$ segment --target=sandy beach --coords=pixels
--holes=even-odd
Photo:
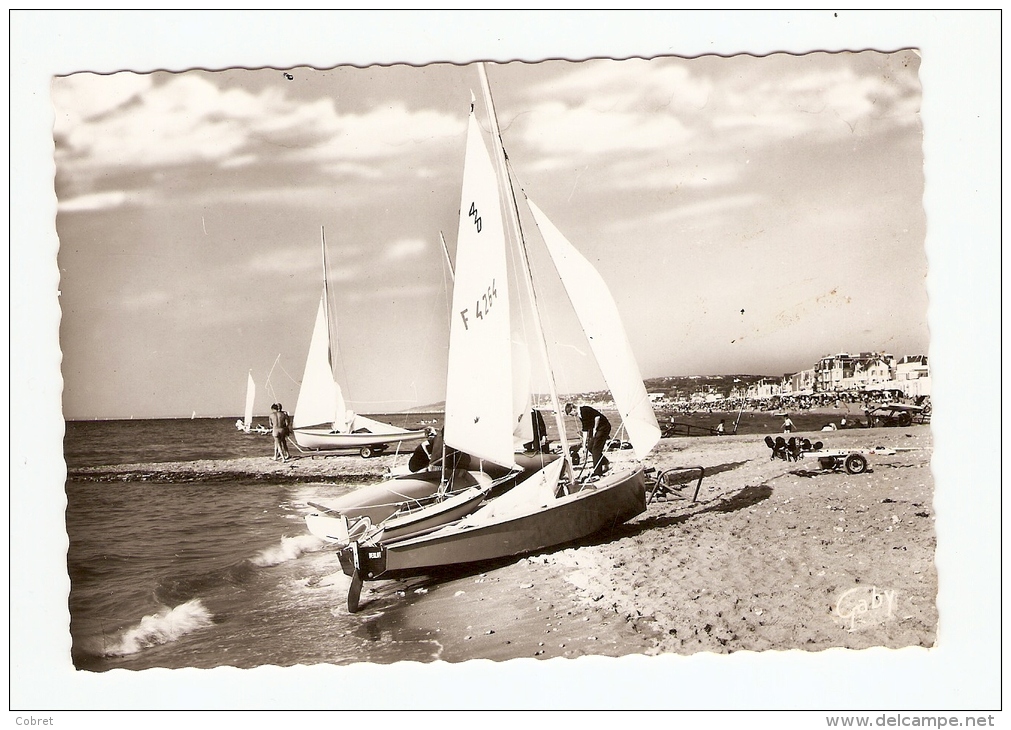
[[[693,503],[694,479],[678,494],[652,502],[644,513],[609,534],[598,535],[577,546],[430,577],[368,584],[362,596],[362,623],[369,631],[432,639],[433,658],[452,662],[476,658],[612,656],[804,649],[933,646],[937,628],[931,427],[905,427],[797,434],[824,442],[827,448],[890,448],[897,454],[870,456],[867,473],[821,472],[816,460],[773,461],[761,437],[755,435],[664,439],[645,462],[659,471],[675,467],[703,467],[707,474]],[[242,477],[273,482],[364,482],[383,478],[404,461],[404,456],[315,458],[300,455],[284,464],[261,458],[71,469],[70,478],[111,482],[136,479],[152,481]],[[615,462],[630,457],[630,452],[613,452]]]

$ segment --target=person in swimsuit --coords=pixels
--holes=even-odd
[[[288,424],[287,414],[282,411],[281,404],[277,403],[271,405],[271,411],[269,419],[274,446],[274,453],[271,460],[286,461],[288,457],[287,444],[286,444]]]

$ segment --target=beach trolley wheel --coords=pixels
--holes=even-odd
[[[898,420],[898,425],[901,427],[907,427],[912,425],[912,419],[911,415],[907,412],[899,413]]]
[[[845,469],[848,474],[860,474],[866,471],[867,467],[867,461],[865,457],[859,454],[850,454],[845,461]]]
[[[367,459],[372,457],[374,452],[373,447],[369,446],[363,446],[360,450],[361,457]]]

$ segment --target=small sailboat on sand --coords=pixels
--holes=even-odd
[[[351,579],[347,609],[357,611],[363,581],[390,578],[446,566],[514,556],[571,542],[627,521],[646,510],[644,470],[641,461],[660,439],[660,430],[611,295],[598,273],[531,201],[526,202],[614,399],[638,461],[614,468],[601,476],[578,479],[569,459],[562,413],[549,362],[545,362],[563,455],[496,498],[483,500],[466,516],[423,533],[401,537],[380,531],[349,535],[350,543],[338,551],[342,569]],[[514,412],[509,279],[506,275],[506,240],[500,205],[503,201],[520,250],[517,256],[528,291],[542,356],[548,360],[547,344],[539,323],[523,228],[483,64],[479,66],[497,165],[492,163],[471,106],[464,174],[451,333],[445,435],[447,445],[500,466],[514,463]]]
[[[323,253],[324,283],[293,419],[293,438],[301,450],[316,452],[340,452],[357,451],[364,459],[379,454],[389,447],[418,441],[425,438],[425,431],[404,429],[374,420],[347,410],[343,394],[334,371],[337,351],[336,325],[329,313],[325,236],[322,243]]]

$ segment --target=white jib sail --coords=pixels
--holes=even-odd
[[[521,445],[533,440],[532,415],[532,385],[531,366],[529,352],[524,342],[514,339],[512,343],[513,387],[513,411],[514,415],[513,434]]]
[[[536,205],[528,199],[528,204],[593,352],[602,374],[608,385],[637,457],[643,459],[661,438],[661,433],[637,364],[614,301],[605,283],[591,263],[577,251]]]
[[[566,463],[564,459],[557,459],[502,495],[490,501],[484,506],[462,519],[460,523],[461,527],[473,527],[496,521],[502,521],[546,507],[556,500],[556,491],[562,470]]]
[[[332,428],[337,431],[346,431],[346,411],[343,396],[339,385],[335,382],[331,365],[329,334],[324,293],[321,297],[293,419],[295,428],[324,424],[332,424]]]
[[[243,423],[246,431],[250,430],[252,424],[254,404],[255,401],[256,387],[250,371],[247,376],[247,390]]]
[[[513,465],[513,398],[510,319],[505,240],[497,178],[473,112],[470,116],[463,178],[450,336],[445,414],[445,440],[447,444],[474,456],[504,465]]]

